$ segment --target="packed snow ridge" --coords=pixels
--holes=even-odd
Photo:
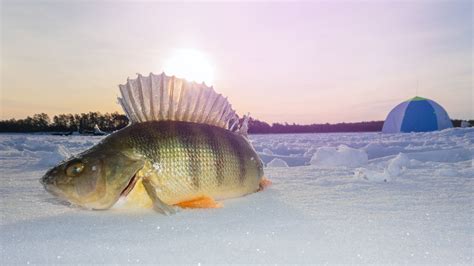
[[[239,198],[223,201],[224,208],[208,210],[184,210],[172,216],[163,216],[151,210],[123,210],[89,211],[70,206],[45,192],[38,181],[47,169],[73,154],[77,154],[99,142],[103,137],[0,134],[1,208],[0,254],[2,264],[119,263],[194,263],[248,263],[393,264],[473,264],[473,180],[474,128],[466,128],[424,133],[391,134],[369,133],[304,134],[296,135],[252,135],[250,139],[265,165],[265,176],[273,181],[273,185],[263,191]]]

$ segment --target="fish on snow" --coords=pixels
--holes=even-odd
[[[104,209],[127,206],[136,207],[152,207],[159,212],[167,214],[176,212],[180,208],[214,208],[223,206],[217,200],[241,196],[255,192],[269,185],[270,181],[263,177],[263,164],[247,137],[248,115],[241,121],[225,97],[216,93],[212,87],[161,74],[157,75],[151,74],[146,77],[139,75],[137,79],[128,79],[126,85],[119,85],[122,97],[118,99],[130,121],[130,125],[108,136],[95,146],[63,162],[51,169],[42,177],[41,182],[46,190],[54,195],[71,203],[89,209]]]

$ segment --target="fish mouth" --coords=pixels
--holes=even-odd
[[[126,197],[132,190],[137,182],[139,178],[137,175],[138,174],[134,174],[125,188],[122,192],[121,191],[120,197]]]

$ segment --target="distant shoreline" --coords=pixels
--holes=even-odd
[[[48,133],[58,135],[70,135],[74,132],[85,135],[90,134],[94,134],[94,129],[104,133],[111,133],[125,127],[129,124],[129,120],[124,114],[112,113],[88,112],[90,113],[72,114],[65,114],[55,115],[52,119],[45,113],[36,114],[23,119],[0,120],[0,133]],[[361,132],[381,132],[384,121],[369,121],[329,124],[331,123],[302,125],[294,123],[274,123],[270,124],[266,122],[256,119],[250,118],[248,126],[248,130],[249,134],[296,134],[319,133],[338,133]],[[452,119],[453,127],[460,127],[462,120],[458,119]],[[470,125],[474,127],[474,120],[469,120]]]

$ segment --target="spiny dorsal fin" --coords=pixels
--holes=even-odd
[[[246,116],[245,114],[242,120],[242,124],[241,122],[238,132],[238,133],[244,136],[247,136],[248,128],[248,123],[250,118],[250,114],[248,113]]]
[[[171,77],[164,74],[156,75],[152,73],[147,77],[138,74],[137,79],[127,79],[127,83],[119,86],[122,97],[119,97],[118,100],[126,114],[132,123],[137,123],[149,121],[162,121],[166,120],[192,122],[212,125],[230,130],[246,136],[247,134],[247,128],[248,116],[245,116],[242,125],[239,125],[239,118],[226,98],[214,91],[213,87],[208,87],[204,83],[200,84],[171,76]]]

